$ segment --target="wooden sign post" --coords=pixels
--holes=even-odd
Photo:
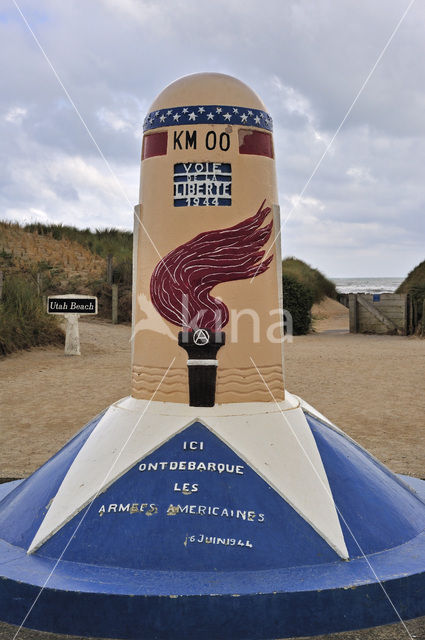
[[[63,295],[48,296],[47,301],[47,313],[55,315],[65,315],[66,323],[65,355],[81,355],[80,348],[79,331],[78,320],[81,315],[96,315],[98,311],[98,302],[97,297],[93,296],[73,294],[65,294]]]

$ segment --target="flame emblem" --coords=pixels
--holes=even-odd
[[[273,220],[265,226],[261,226],[271,211],[271,207],[264,207],[265,199],[256,214],[231,227],[202,233],[168,253],[156,266],[151,277],[150,290],[152,303],[161,316],[173,324],[187,330],[194,330],[200,327],[214,331],[220,331],[229,321],[229,310],[223,301],[211,295],[211,290],[219,283],[256,277],[267,270],[273,258],[271,255],[263,261],[265,252],[262,248],[271,236]]]

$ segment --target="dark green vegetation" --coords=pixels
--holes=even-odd
[[[59,325],[58,319],[54,316],[47,315],[42,299],[39,294],[36,281],[24,276],[12,275],[5,279],[2,298],[0,305],[0,355],[5,355],[17,350],[54,343],[60,344],[64,342],[64,335]]]
[[[290,312],[292,317],[292,329],[293,335],[302,335],[308,333],[311,327],[311,309],[313,302],[313,295],[311,289],[292,275],[283,274],[283,305],[284,309]],[[285,326],[286,332],[290,329],[288,325],[288,319],[284,318],[286,322]]]
[[[314,303],[318,303],[326,297],[337,298],[336,288],[333,282],[326,278],[321,272],[302,261],[293,257],[289,257],[282,261],[283,283],[283,307],[291,313],[293,322],[293,331],[294,335],[300,335],[308,333],[311,327],[311,308]]]
[[[407,293],[412,301],[413,307],[412,312],[421,323],[421,334],[425,335],[425,319],[423,315],[425,296],[425,260],[419,264],[410,272],[402,283],[397,289],[396,293]]]
[[[420,292],[424,293],[425,287],[425,260],[419,264],[411,271],[409,273],[397,290],[397,293],[405,293]]]
[[[301,260],[289,256],[282,261],[282,271],[284,275],[291,276],[303,284],[311,291],[313,298],[313,303],[318,303],[326,297],[328,297],[336,299],[337,295],[335,284],[324,276],[321,272]]]

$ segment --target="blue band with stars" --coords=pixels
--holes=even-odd
[[[162,109],[149,113],[144,120],[143,130],[146,131],[162,127],[199,124],[225,124],[250,126],[264,129],[271,132],[273,128],[272,118],[265,112],[261,110],[250,108],[216,105],[205,105],[195,106],[191,106],[179,107],[166,109]]]

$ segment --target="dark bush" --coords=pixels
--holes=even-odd
[[[98,300],[98,316],[110,320],[112,316],[112,286],[102,280],[91,284],[91,294],[97,296]],[[118,287],[118,322],[131,322],[132,316],[132,292],[131,287],[127,287],[120,285]]]
[[[313,304],[313,294],[310,288],[305,284],[301,282],[294,276],[284,274],[282,279],[283,285],[283,308],[291,314],[292,318],[294,335],[302,335],[309,332],[311,325],[311,308]]]
[[[113,267],[113,271],[112,278],[114,283],[123,285],[127,287],[132,287],[132,271],[133,267],[132,262],[132,257],[131,257],[122,260],[118,262]]]

